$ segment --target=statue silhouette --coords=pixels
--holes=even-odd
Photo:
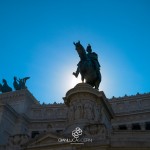
[[[12,91],[12,88],[8,86],[7,81],[4,79],[2,80],[3,84],[4,85],[0,84],[0,90],[3,94],[4,93]]]
[[[26,77],[18,80],[17,77],[14,77],[14,80],[13,85],[16,91],[17,90],[26,89],[27,88],[25,84],[26,84],[26,81],[31,77]]]
[[[99,88],[99,83],[100,85],[101,80],[100,65],[98,61],[98,56],[94,51],[93,53],[90,45],[88,45],[86,50],[86,51],[82,45],[80,43],[80,41],[76,43],[74,41],[75,49],[76,49],[78,54],[80,58],[80,60],[78,64],[77,63],[77,68],[76,72],[73,72],[73,75],[75,75],[75,77],[78,77],[79,72],[81,75],[81,79],[83,83],[85,78],[86,82],[86,83],[90,84],[93,88],[94,86],[96,90],[97,89]],[[86,53],[86,52],[87,51],[89,53]]]

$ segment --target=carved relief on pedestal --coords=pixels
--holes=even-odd
[[[89,136],[93,138],[100,139],[106,139],[108,135],[107,129],[106,128],[104,124],[91,124],[86,126],[85,125],[84,132],[86,136]]]
[[[93,106],[89,103],[85,103],[84,106],[84,118],[89,120],[93,120],[94,118],[93,110]]]
[[[75,120],[80,119],[84,118],[83,117],[83,108],[82,104],[77,104],[79,105],[75,106]]]
[[[97,121],[101,121],[102,115],[100,106],[96,106],[98,105],[94,106],[94,111],[93,109],[94,113],[94,120]]]
[[[92,101],[88,100],[77,100],[73,102],[72,101],[68,109],[68,121],[72,122],[74,120],[85,119],[83,120],[94,121],[92,120],[96,121],[99,121],[101,117],[100,106],[99,106]]]

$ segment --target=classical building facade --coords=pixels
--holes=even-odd
[[[131,96],[126,96],[119,98],[108,99],[105,95],[103,91],[98,91],[94,89],[89,85],[84,83],[80,83],[66,93],[63,104],[40,104],[35,98],[27,89],[0,94],[0,150],[123,150],[146,150],[150,149],[150,93],[142,94],[138,94]]]

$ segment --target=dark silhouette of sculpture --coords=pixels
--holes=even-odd
[[[78,64],[77,63],[77,68],[76,72],[72,72],[74,73],[72,74],[76,76],[74,77],[78,77],[79,72],[81,75],[81,79],[83,83],[85,78],[86,82],[91,85],[91,86],[96,88],[97,90],[101,81],[100,65],[98,61],[98,56],[94,51],[93,53],[90,45],[88,45],[86,50],[86,51],[82,45],[81,46],[80,41],[76,43],[74,41],[74,44],[80,58],[80,60]],[[86,53],[86,52],[87,51],[89,53]]]
[[[3,84],[4,85],[0,84],[0,90],[3,94],[4,93],[12,91],[12,88],[8,86],[7,81],[4,79],[2,80]]]
[[[99,76],[101,76],[100,73],[100,65],[98,61],[98,55],[94,52],[92,52],[92,49],[90,44],[88,44],[86,51],[89,53],[87,55],[88,57],[92,62],[93,63],[96,70],[97,76],[101,77]]]
[[[27,88],[25,84],[26,84],[26,81],[31,77],[26,77],[18,80],[17,77],[14,77],[14,80],[13,85],[16,91],[17,90],[26,89]]]

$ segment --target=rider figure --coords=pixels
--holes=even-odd
[[[98,55],[94,52],[92,52],[91,46],[89,43],[86,49],[87,53],[88,51],[87,56],[89,60],[91,60],[94,65],[94,66],[96,70],[97,75],[100,77],[100,70],[99,72],[100,68],[100,65],[98,61]],[[73,72],[73,75],[76,77],[78,77],[80,67],[81,61],[76,65],[78,66],[76,72]]]
[[[97,75],[100,76],[100,71],[99,71],[101,66],[100,65],[98,61],[98,55],[94,52],[92,52],[92,49],[90,44],[88,44],[86,51],[88,52],[87,56],[92,62],[93,63],[96,70]]]

